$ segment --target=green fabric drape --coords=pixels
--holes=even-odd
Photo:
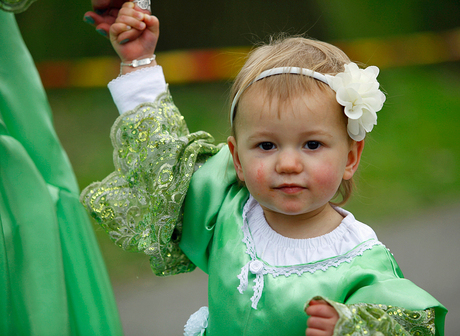
[[[78,186],[68,159],[59,142],[54,130],[50,108],[38,74],[31,57],[22,39],[13,14],[0,11],[0,27],[3,35],[0,41],[0,258],[0,278],[0,335],[122,335],[118,313],[108,275],[89,220],[78,199]]]
[[[0,9],[2,9],[6,11],[16,13],[20,13],[26,10],[32,3],[36,1],[37,0],[0,0]]]

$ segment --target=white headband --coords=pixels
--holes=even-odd
[[[361,69],[354,63],[344,64],[345,71],[334,76],[322,74],[308,69],[296,67],[280,67],[271,69],[264,71],[245,87],[238,91],[233,100],[230,113],[231,123],[233,125],[236,104],[244,91],[250,86],[256,82],[264,78],[275,75],[284,74],[299,74],[311,77],[328,84],[336,93],[336,98],[339,104],[344,106],[344,112],[348,119],[348,124],[347,128],[349,136],[356,141],[360,141],[364,139],[366,133],[371,131],[377,120],[376,112],[380,111],[386,98],[384,94],[379,90],[379,84],[376,78],[379,72],[378,67],[372,66],[365,69]]]

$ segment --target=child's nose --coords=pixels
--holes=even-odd
[[[287,150],[281,152],[278,157],[276,168],[277,173],[282,174],[297,174],[303,172],[303,166],[300,155],[295,151]]]

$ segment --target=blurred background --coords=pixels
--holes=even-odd
[[[224,142],[228,135],[228,94],[232,78],[241,66],[245,55],[252,45],[279,33],[302,34],[338,45],[355,61],[381,67],[379,79],[387,97],[386,105],[379,115],[378,124],[368,138],[358,178],[358,189],[352,201],[346,206],[359,220],[372,226],[382,240],[395,255],[406,277],[431,293],[449,309],[445,335],[459,334],[460,268],[457,258],[460,254],[460,140],[460,97],[460,2],[456,0],[386,0],[313,0],[193,1],[171,0],[152,3],[153,12],[161,22],[161,35],[157,50],[158,62],[162,64],[174,99],[187,121],[191,132],[203,129],[214,135],[217,142]],[[73,165],[81,188],[96,180],[101,180],[113,170],[110,128],[118,114],[105,84],[118,75],[119,62],[108,41],[83,21],[83,14],[91,9],[90,0],[38,0],[27,11],[16,16],[25,40],[37,64],[53,110],[56,129]],[[164,279],[155,277],[150,271],[148,258],[144,255],[125,252],[114,246],[101,229],[94,227],[113,283],[126,335],[179,335],[189,315],[206,303],[206,276],[200,271]]]

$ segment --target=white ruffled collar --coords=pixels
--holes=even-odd
[[[284,266],[303,264],[309,263],[337,256],[342,255],[353,249],[361,243],[370,239],[378,240],[375,232],[368,226],[356,220],[351,213],[335,206],[335,210],[344,217],[340,225],[331,232],[318,237],[307,239],[295,239],[284,237],[272,229],[266,220],[261,206],[251,195],[243,210],[243,217],[247,219],[247,223],[254,243],[257,256],[269,265]]]
[[[313,273],[327,270],[331,267],[338,267],[344,263],[350,263],[355,258],[377,245],[382,245],[376,238],[374,231],[366,225],[356,221],[350,213],[338,208],[336,210],[345,215],[344,220],[336,229],[325,235],[311,239],[294,239],[283,237],[272,230],[266,221],[262,209],[256,200],[251,196],[244,207],[243,212],[243,224],[241,228],[243,232],[242,242],[246,245],[246,252],[250,260],[242,267],[238,278],[241,282],[237,288],[242,295],[248,288],[250,274],[255,276],[251,301],[251,307],[256,309],[264,288],[264,276],[269,275],[275,278],[281,275],[287,277],[294,275],[301,276],[305,273]]]

